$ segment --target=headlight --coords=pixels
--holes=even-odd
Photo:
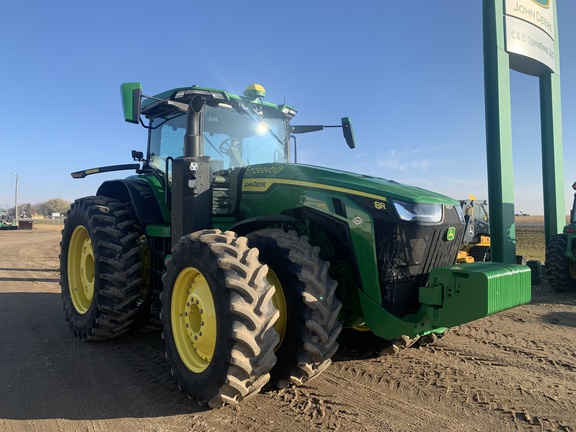
[[[393,201],[393,204],[400,219],[407,221],[429,222],[431,223],[436,222],[440,222],[442,218],[442,206],[438,204],[431,204],[409,203],[398,201]]]

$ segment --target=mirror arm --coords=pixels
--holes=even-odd
[[[291,134],[299,134],[306,133],[323,130],[326,128],[342,128],[343,132],[346,142],[351,149],[355,149],[355,143],[351,120],[347,117],[343,117],[341,125],[299,125],[291,126]]]
[[[290,137],[291,138],[294,140],[294,163],[297,163],[297,140],[295,135],[291,134]],[[288,159],[289,157],[291,155],[288,155]]]

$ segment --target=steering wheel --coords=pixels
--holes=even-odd
[[[219,147],[219,150],[223,153],[225,154],[229,154],[230,151],[233,146],[235,139],[231,138],[230,138],[223,140]]]
[[[221,142],[220,147],[219,145],[220,152],[224,154],[229,157],[230,161],[230,166],[244,166],[245,164],[242,159],[241,151],[242,152],[240,139],[232,138],[228,138]]]

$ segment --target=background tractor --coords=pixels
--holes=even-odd
[[[464,237],[462,246],[457,258],[457,263],[468,263],[482,261],[491,261],[490,248],[490,230],[488,204],[486,200],[478,200],[471,194],[468,200],[460,200],[467,224],[468,229]]]
[[[143,95],[139,83],[122,84],[125,121],[142,124],[148,131],[147,152],[132,151],[134,163],[72,172],[74,178],[107,171],[134,170],[135,174],[123,179],[104,181],[94,196],[76,199],[67,215],[61,245],[61,287],[66,317],[73,332],[83,340],[109,339],[151,323],[161,323],[166,352],[181,388],[200,403],[213,407],[236,402],[257,393],[268,381],[281,386],[296,385],[315,377],[330,365],[342,327],[373,336],[373,340],[390,341],[394,349],[417,341],[432,342],[448,328],[530,301],[530,275],[528,267],[490,263],[454,265],[467,225],[459,202],[442,195],[380,178],[295,163],[295,135],[329,128],[325,125],[291,125],[296,109],[263,101],[265,93],[260,85],[249,85],[243,96],[196,86],[173,89],[152,97]],[[349,147],[355,146],[351,122],[345,117],[340,124]]]
[[[557,291],[566,291],[576,289],[576,194],[570,214],[570,222],[563,228],[563,232],[552,237],[546,246],[545,269],[546,278],[550,287]],[[576,181],[571,187],[576,191]]]
[[[18,224],[17,221],[9,219],[7,211],[3,209],[0,209],[0,230],[13,230],[18,228]]]

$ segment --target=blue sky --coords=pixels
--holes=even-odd
[[[352,117],[358,148],[349,150],[337,128],[299,137],[299,161],[383,177],[444,193],[455,198],[487,197],[481,0],[450,0],[434,2],[420,0],[386,1],[295,1],[287,3],[256,1],[214,1],[122,2],[107,0],[92,2],[35,0],[4,3],[0,17],[1,93],[0,120],[0,206],[14,206],[14,172],[19,174],[19,202],[37,203],[57,196],[69,200],[94,193],[102,180],[130,173],[90,176],[83,180],[72,180],[70,172],[84,168],[131,162],[130,150],[145,150],[146,133],[142,127],[123,122],[119,85],[127,81],[141,81],[145,94],[155,94],[171,88],[195,84],[241,93],[248,84],[258,83],[266,87],[268,102],[286,103],[299,109],[294,124],[337,124],[342,116]],[[543,215],[538,79],[511,71],[516,211]],[[566,207],[573,201],[569,188],[576,176],[571,170],[576,154],[576,1],[558,0],[562,95]]]

